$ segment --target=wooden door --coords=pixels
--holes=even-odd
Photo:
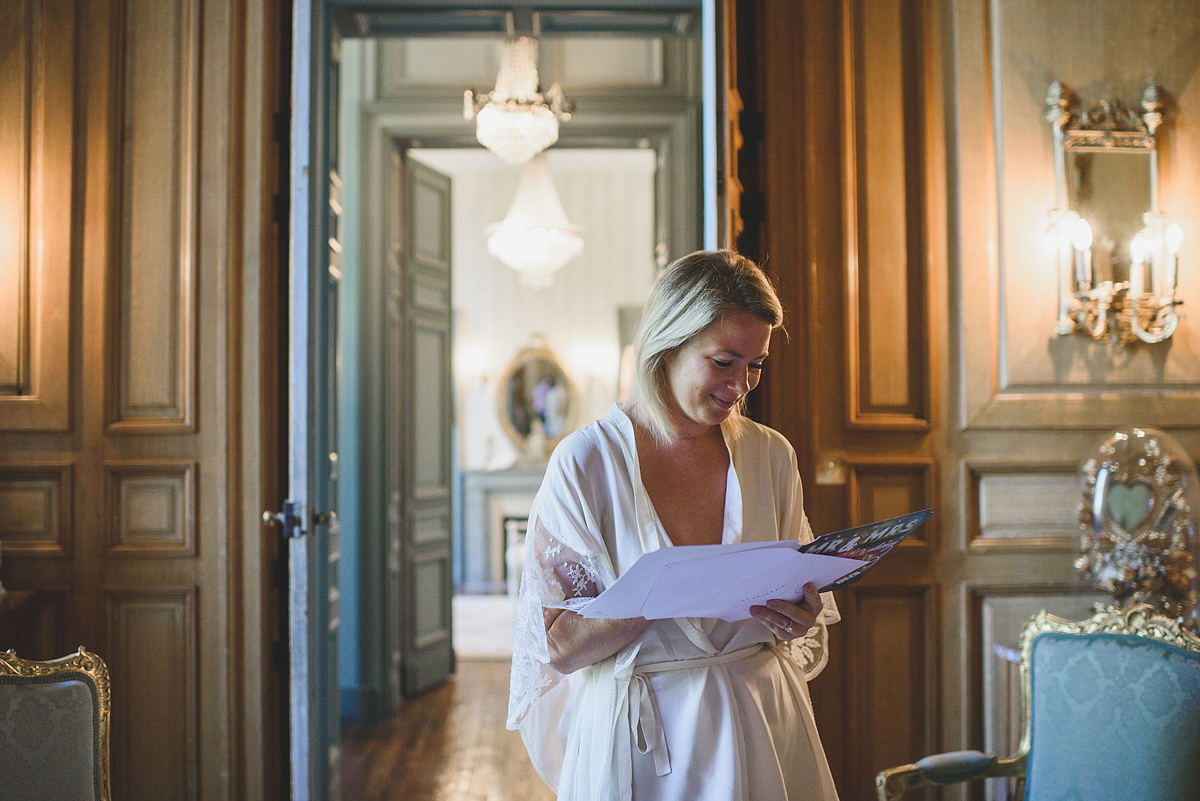
[[[450,179],[405,156],[398,142],[391,143],[388,199],[389,254],[386,277],[388,335],[386,420],[387,488],[392,504],[387,515],[389,564],[387,603],[393,617],[388,629],[392,656],[391,693],[409,697],[443,683],[455,667],[452,646],[452,579],[451,449],[452,419]]]
[[[85,646],[106,660],[112,677],[111,780],[114,799],[222,799],[262,797],[274,756],[265,695],[275,683],[260,596],[273,548],[261,539],[263,416],[268,405],[274,317],[261,289],[275,281],[266,163],[270,129],[257,124],[275,108],[267,65],[275,56],[273,8],[264,3],[110,0],[43,0],[0,4],[5,50],[0,73],[5,125],[0,126],[0,389],[0,533],[4,585],[29,594],[30,628],[21,633],[23,656],[49,659]]]
[[[936,104],[927,105],[926,83],[936,74],[937,42],[927,39],[923,3],[906,0],[818,2],[738,4],[739,52],[752,54],[741,65],[744,131],[755,137],[742,169],[743,211],[749,213],[742,249],[767,260],[789,314],[789,336],[774,343],[763,413],[798,449],[808,515],[818,534],[929,507],[936,514],[862,580],[835,594],[843,621],[832,628],[830,665],[811,687],[819,726],[842,799],[873,799],[875,772],[936,750],[937,636],[942,508],[937,482],[941,383],[938,318],[930,312],[940,290],[942,226],[938,160],[927,139],[937,132]]]

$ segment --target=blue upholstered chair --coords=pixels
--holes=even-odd
[[[933,755],[912,764],[884,770],[875,777],[879,801],[900,798],[907,790],[991,777],[1023,778],[1026,801],[1196,801],[1200,796],[1200,639],[1166,618],[1155,616],[1148,606],[1137,606],[1072,624],[1041,611],[1026,624],[1021,641],[1024,729],[1017,755],[1008,758],[969,750]]]
[[[110,701],[108,671],[101,658],[81,648],[73,655],[45,662],[21,659],[11,651],[0,653],[0,801],[110,801],[108,728]]]

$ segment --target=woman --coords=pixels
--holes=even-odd
[[[699,618],[606,620],[585,618],[572,610],[610,585],[645,552],[669,546],[813,538],[805,513],[794,451],[782,435],[741,416],[745,395],[758,384],[772,333],[782,325],[782,306],[764,273],[752,261],[728,251],[694,253],[673,263],[653,285],[636,338],[636,377],[628,400],[594,423],[566,437],[555,450],[531,512],[516,631],[508,726],[520,729],[535,767],[562,799],[834,800],[837,796],[814,723],[800,661],[817,672],[823,664],[824,625],[839,619],[831,597],[822,598],[810,584],[799,603],[776,600],[749,609],[752,619],[735,622]]]

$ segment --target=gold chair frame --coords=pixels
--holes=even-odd
[[[96,707],[95,717],[94,768],[97,778],[97,801],[111,801],[109,766],[109,724],[111,703],[109,673],[106,665],[100,657],[81,646],[74,654],[47,661],[28,660],[17,656],[12,649],[0,653],[0,677],[40,678],[45,677],[82,680],[93,691]]]
[[[1157,615],[1149,605],[1136,605],[1124,609],[1104,611],[1080,622],[1071,622],[1042,611],[1033,616],[1023,627],[1020,645],[1020,670],[1022,694],[1022,735],[1016,755],[1006,758],[991,756],[991,764],[986,770],[971,776],[970,780],[986,778],[1009,778],[1024,779],[1031,745],[1032,677],[1030,667],[1034,640],[1043,633],[1058,632],[1083,635],[1101,633],[1136,635],[1160,641],[1194,653],[1200,653],[1200,638],[1183,628],[1174,620]],[[920,765],[910,764],[882,770],[876,777],[877,801],[893,801],[913,789],[942,786],[958,782],[933,780]]]

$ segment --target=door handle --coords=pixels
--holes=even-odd
[[[265,525],[280,525],[283,539],[290,539],[302,537],[306,533],[302,511],[302,505],[298,505],[290,500],[284,500],[282,512],[263,511],[262,518]]]

